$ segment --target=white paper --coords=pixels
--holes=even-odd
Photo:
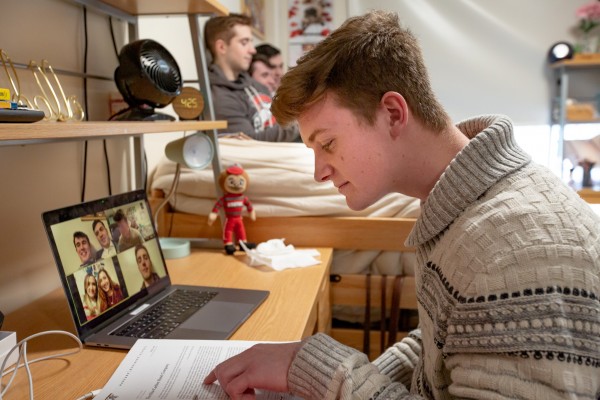
[[[140,399],[152,399],[169,400],[182,399],[217,400],[229,398],[218,384],[205,385],[201,382],[217,364],[239,353],[257,343],[249,341],[203,340],[138,339],[103,389],[94,399],[99,400],[125,399],[129,400]],[[257,390],[257,399],[266,400],[291,400],[299,398],[291,395]]]

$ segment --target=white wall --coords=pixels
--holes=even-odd
[[[0,147],[0,219],[2,226],[0,233],[0,310],[6,313],[58,287],[60,283],[41,220],[41,212],[80,201],[83,152],[83,142],[66,142],[61,143]],[[82,7],[64,0],[4,0],[0,11],[3,33],[0,46],[15,63],[27,63],[47,59],[53,68],[83,72],[84,29]],[[111,77],[117,62],[113,49],[107,18],[88,11],[88,73]],[[88,157],[87,200],[108,195],[107,176],[104,166],[102,143],[98,140],[89,142]],[[114,193],[126,190],[130,172],[128,168],[128,140],[109,140],[108,146],[111,165],[112,189]],[[89,80],[90,119],[103,120],[108,119],[108,93],[117,89],[112,81]],[[74,94],[83,105],[83,90],[82,79],[77,77],[58,76],[66,95]],[[35,83],[32,72],[26,69],[17,69],[23,92],[30,97],[42,93]],[[10,87],[4,69],[0,67],[0,87]],[[123,37],[123,25],[116,22],[115,27],[118,39]]]

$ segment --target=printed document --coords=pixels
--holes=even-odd
[[[258,342],[244,341],[144,339],[138,339],[103,389],[93,400],[153,399],[168,400],[182,399],[197,400],[229,399],[218,383],[205,385],[201,382],[217,364],[245,350]],[[288,394],[263,391],[257,391],[257,399],[266,400],[287,400],[300,399]]]

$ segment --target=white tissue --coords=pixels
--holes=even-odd
[[[240,245],[246,253],[248,258],[248,265],[253,266],[265,265],[279,271],[290,268],[294,268],[311,266],[321,263],[316,257],[320,256],[319,252],[315,249],[296,250],[293,245],[284,245],[284,239],[272,239],[265,242],[261,243],[254,249],[248,249],[242,241]]]

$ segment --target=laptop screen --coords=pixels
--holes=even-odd
[[[170,283],[144,190],[139,190],[43,213],[43,219],[65,292],[79,333],[83,336],[112,317],[140,302],[150,294],[166,286]]]

